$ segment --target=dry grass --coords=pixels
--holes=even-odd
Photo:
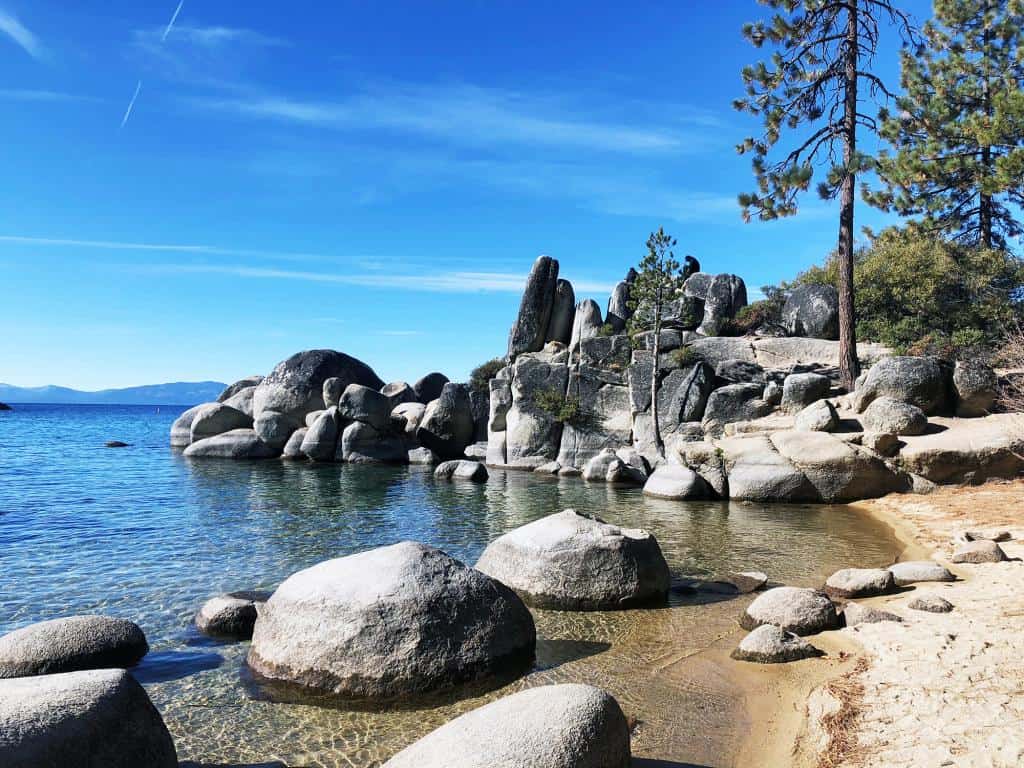
[[[817,768],[835,768],[855,757],[857,745],[856,723],[865,691],[860,676],[869,669],[866,657],[859,657],[851,671],[825,684],[824,689],[839,705],[836,710],[822,717],[821,726],[827,737],[827,746],[819,756]]]
[[[1007,331],[1005,341],[994,357],[995,364],[1003,369],[1000,379],[1000,390],[999,403],[1002,408],[1009,412],[1016,413],[1024,413],[1024,325],[1018,323]]]

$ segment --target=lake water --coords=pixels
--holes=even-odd
[[[732,598],[684,589],[685,578],[746,569],[765,570],[774,582],[815,586],[837,567],[891,563],[899,549],[888,528],[846,507],[667,502],[644,498],[637,490],[494,470],[487,485],[438,483],[422,468],[187,460],[167,446],[169,426],[183,408],[18,405],[0,416],[0,633],[43,619],[90,611],[131,618],[145,629],[152,651],[135,672],[164,716],[182,760],[207,765],[372,766],[448,719],[503,693],[546,682],[579,681],[606,687],[638,724],[633,744],[636,755],[683,763],[727,765],[744,717],[734,689],[702,652],[723,637],[741,637],[734,620],[750,598]],[[668,608],[604,613],[535,612],[539,637],[537,666],[529,675],[499,690],[377,710],[280,701],[249,679],[243,663],[248,644],[219,644],[199,636],[191,625],[192,614],[207,597],[232,589],[273,588],[290,574],[319,561],[407,539],[426,541],[472,564],[489,541],[511,529],[569,506],[615,523],[646,528],[656,535],[677,580]],[[131,443],[128,448],[105,448],[107,439]]]

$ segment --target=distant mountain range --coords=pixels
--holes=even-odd
[[[92,404],[127,405],[192,405],[215,400],[226,385],[220,382],[204,381],[200,382],[179,382],[94,391],[83,391],[53,385],[26,388],[0,383],[0,402],[13,403]]]

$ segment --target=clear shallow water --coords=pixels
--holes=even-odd
[[[186,460],[167,446],[168,427],[183,408],[36,405],[0,414],[0,633],[36,621],[74,613],[99,612],[133,619],[145,629],[152,651],[136,672],[164,715],[183,760],[209,764],[255,765],[279,760],[290,766],[371,766],[458,713],[511,690],[547,682],[582,681],[606,687],[640,724],[633,744],[636,755],[725,766],[742,714],[733,692],[716,667],[698,654],[717,640],[736,631],[735,618],[748,598],[727,599],[675,589],[668,609],[606,613],[535,612],[540,640],[536,670],[499,691],[375,711],[274,702],[244,674],[245,644],[218,644],[200,637],[189,624],[204,598],[228,590],[273,587],[291,573],[318,561],[406,539],[424,540],[472,564],[489,541],[519,525],[568,507],[654,532],[676,577],[701,576],[741,569],[763,569],[777,582],[817,586],[836,567],[890,563],[899,549],[887,528],[845,507],[666,502],[644,498],[637,490],[495,471],[486,485],[435,483],[428,470],[407,468]],[[117,439],[131,444],[129,448],[105,449],[104,442]]]

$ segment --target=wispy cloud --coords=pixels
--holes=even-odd
[[[384,83],[337,101],[305,100],[279,95],[254,95],[226,98],[205,98],[192,101],[200,107],[239,115],[342,130],[393,130],[436,139],[476,145],[505,144],[569,147],[586,150],[637,153],[679,153],[700,151],[714,135],[707,125],[696,125],[681,117],[669,123],[642,128],[631,122],[573,113],[553,97],[463,84],[421,85]]]
[[[13,15],[0,8],[0,31],[8,36],[31,56],[37,59],[42,59],[45,55],[45,51],[38,38]]]
[[[239,278],[285,280],[407,290],[413,291],[453,293],[504,292],[521,293],[526,281],[526,273],[453,271],[409,274],[393,273],[351,274],[328,273],[244,266],[180,263],[166,263],[139,267],[120,265],[116,267],[151,273],[176,274],[219,274]],[[583,279],[573,281],[574,288],[581,292],[605,293],[611,290],[611,283]]]
[[[101,102],[104,100],[94,97],[47,90],[19,89],[0,89],[0,99],[15,101],[38,102]]]
[[[367,257],[361,256],[348,258],[344,257],[333,257],[321,254],[283,251],[272,251],[232,248],[203,244],[190,244],[156,243],[44,237],[17,235],[0,235],[0,243],[4,243],[50,247],[62,247],[149,252],[179,253],[201,256],[220,256],[247,257],[288,261],[321,261],[350,263]]]

